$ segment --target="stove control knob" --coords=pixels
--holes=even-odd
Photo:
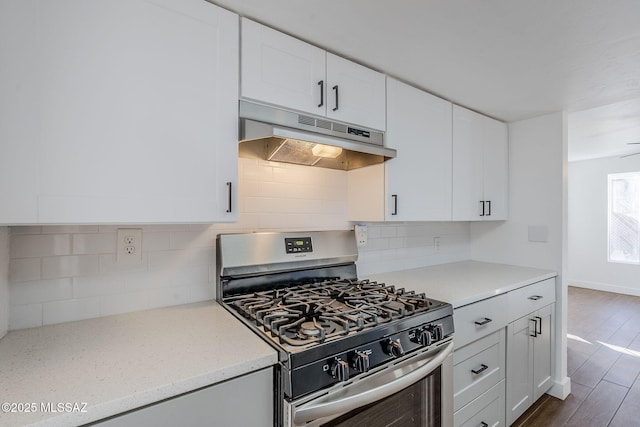
[[[361,372],[367,372],[370,366],[369,357],[366,353],[358,351],[354,355],[352,359],[352,366],[356,371]]]
[[[426,329],[421,329],[416,331],[416,341],[421,345],[426,347],[432,344],[432,336],[430,331]]]
[[[347,362],[339,359],[335,359],[332,363],[330,370],[332,377],[340,381],[345,381],[349,379],[349,367]]]
[[[432,339],[433,337],[433,342],[441,341],[444,337],[443,329],[443,325],[441,324],[435,324],[437,325],[433,325],[429,326],[429,330],[431,331]]]
[[[405,354],[401,344],[399,340],[388,340],[385,347],[385,352],[389,355],[395,357],[399,357]]]

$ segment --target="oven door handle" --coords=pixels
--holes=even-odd
[[[334,400],[324,400],[320,403],[303,406],[294,409],[293,418],[295,425],[299,425],[325,417],[339,415],[377,401],[396,393],[424,378],[442,364],[444,360],[452,354],[454,345],[452,340],[435,355],[426,359],[405,364],[398,368],[382,371],[379,375],[362,380],[368,382],[374,382],[371,388],[359,393],[343,395]]]

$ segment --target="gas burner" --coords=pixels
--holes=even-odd
[[[235,298],[232,304],[243,316],[253,320],[281,342],[294,346],[301,346],[316,342],[320,343],[389,322],[430,310],[434,303],[422,294],[417,294],[376,282],[332,279],[326,281],[292,285],[284,288],[259,292]]]
[[[303,323],[300,327],[298,334],[302,337],[314,337],[314,338],[318,336],[322,333],[323,329],[316,325],[315,321],[309,321]]]

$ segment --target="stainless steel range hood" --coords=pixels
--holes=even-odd
[[[314,116],[296,113],[242,100],[240,100],[240,157],[256,157],[268,160],[344,170],[353,169],[383,162],[396,156],[396,150],[383,147],[384,134],[378,131],[337,122]]]

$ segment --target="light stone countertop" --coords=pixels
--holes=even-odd
[[[474,261],[459,262],[394,272],[377,274],[361,278],[366,278],[411,291],[424,292],[430,298],[447,302],[457,308],[540,281],[557,276],[556,272],[548,270]]]
[[[157,309],[9,332],[0,342],[0,402],[35,403],[38,411],[30,413],[6,413],[0,410],[0,425],[7,426],[34,424],[45,426],[77,425],[101,419],[270,366],[277,363],[277,352],[240,321],[214,301]],[[78,403],[80,410],[86,401],[86,412],[61,413],[43,412],[40,404]]]

